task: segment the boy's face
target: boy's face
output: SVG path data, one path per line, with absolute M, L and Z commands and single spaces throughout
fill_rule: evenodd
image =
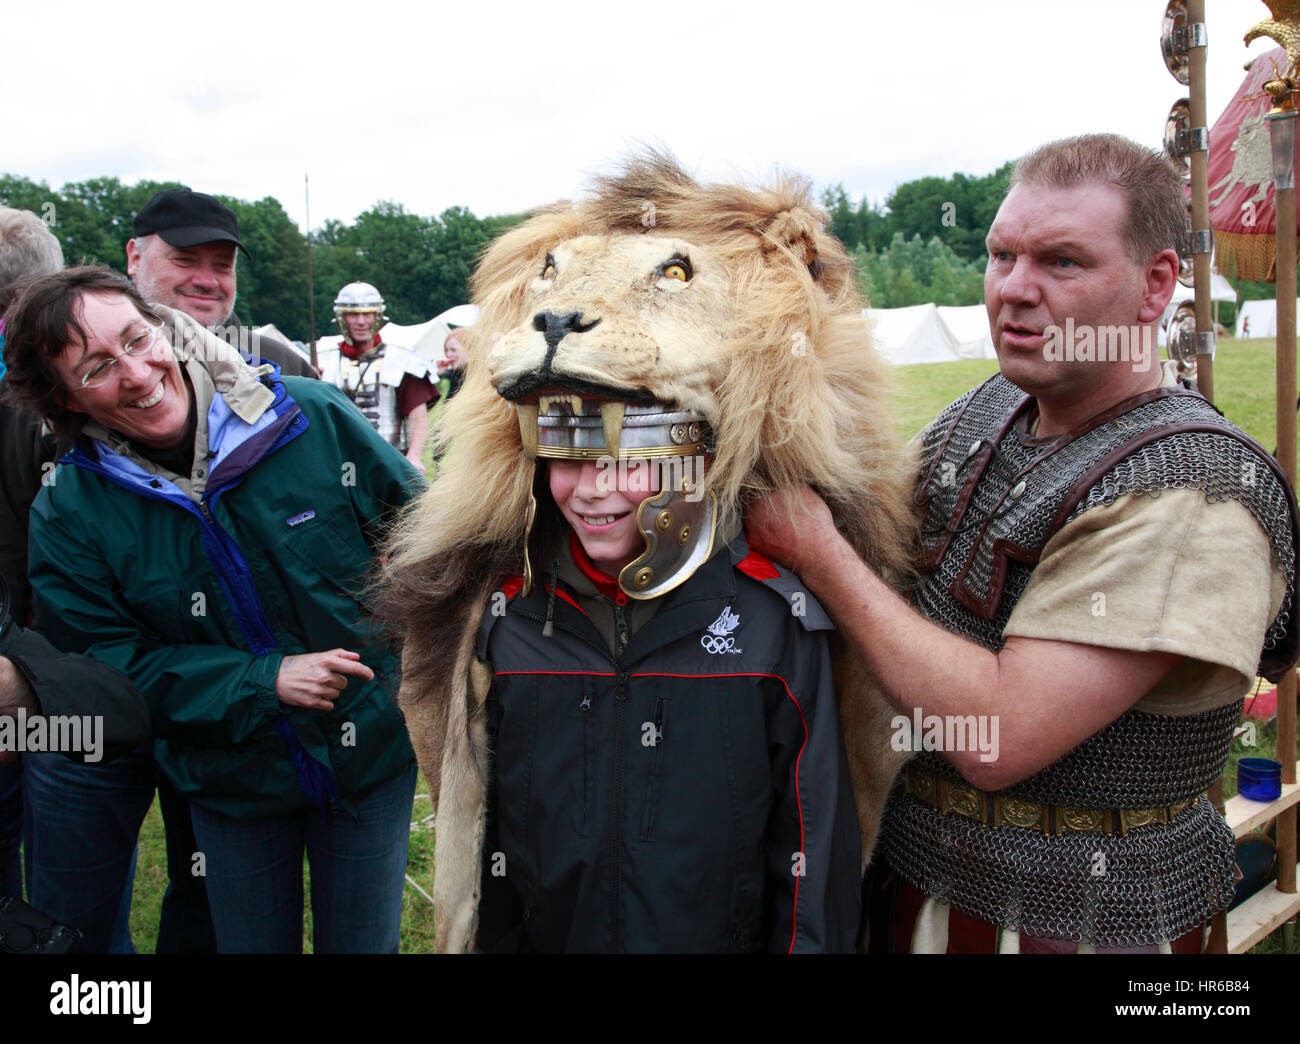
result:
M 644 550 L 644 540 L 636 524 L 636 512 L 641 502 L 656 494 L 650 468 L 617 468 L 599 469 L 595 461 L 549 460 L 549 486 L 555 502 L 570 525 L 577 534 L 585 552 L 594 565 L 613 577 Z

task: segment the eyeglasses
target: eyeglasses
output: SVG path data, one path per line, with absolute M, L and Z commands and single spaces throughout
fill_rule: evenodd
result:
M 83 375 L 80 385 L 82 389 L 94 389 L 105 385 L 113 379 L 116 366 L 123 356 L 139 356 L 153 348 L 163 328 L 161 324 L 144 329 L 129 339 L 123 349 L 121 355 L 103 360 L 94 366 Z

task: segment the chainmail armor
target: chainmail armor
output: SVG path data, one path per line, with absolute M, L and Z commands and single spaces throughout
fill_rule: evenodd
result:
M 359 359 L 353 359 L 339 350 L 337 361 L 337 372 L 327 375 L 355 404 L 375 430 L 392 445 L 403 451 L 406 449 L 401 417 L 399 413 L 396 389 L 381 381 L 381 373 L 388 345 L 382 342 Z
M 958 815 L 943 816 L 911 798 L 895 793 L 886 812 L 885 850 L 891 866 L 924 892 L 986 922 L 1034 936 L 1086 941 L 1106 947 L 1141 946 L 1172 940 L 1230 903 L 1234 888 L 1234 837 L 1231 829 L 1205 799 L 1190 806 L 1168 826 L 1158 824 L 1132 829 L 1127 837 L 1078 832 L 1051 838 L 1033 830 L 1008 827 L 995 830 Z
M 1237 500 L 1249 510 L 1268 535 L 1275 565 L 1287 575 L 1287 595 L 1267 634 L 1265 649 L 1293 648 L 1294 549 L 1291 496 L 1255 447 L 1240 440 L 1235 429 L 1198 395 L 1176 394 L 1149 398 L 1072 437 L 1034 439 L 1027 434 L 1028 397 L 999 374 L 946 409 L 922 437 L 922 469 L 915 500 L 923 508 L 922 555 L 927 571 L 913 602 L 929 619 L 996 652 L 1003 647 L 1002 632 L 1049 538 L 1066 523 L 1127 493 L 1156 496 L 1171 486 L 1201 489 L 1210 501 Z M 891 866 L 922 890 L 981 920 L 1037 936 L 1089 941 L 1101 946 L 1136 946 L 1171 940 L 1228 904 L 1233 891 L 1233 832 L 1205 800 L 1182 811 L 1172 823 L 1132 828 L 1126 838 L 1092 831 L 1051 836 L 1032 829 L 990 827 L 956 814 L 943 815 L 897 788 L 890 798 L 881 843 Z M 1009 797 L 1080 809 L 1142 809 L 1178 804 L 1202 792 L 1221 774 L 1241 705 L 1237 703 L 1183 718 L 1130 711 L 1040 772 L 1000 792 Z M 917 764 L 956 783 L 961 774 L 936 752 L 918 754 Z M 1121 456 L 1080 493 L 1079 484 L 1113 455 Z M 1161 429 L 1189 423 L 1200 429 L 1161 436 Z M 1151 439 L 1124 456 L 1126 445 L 1145 437 Z

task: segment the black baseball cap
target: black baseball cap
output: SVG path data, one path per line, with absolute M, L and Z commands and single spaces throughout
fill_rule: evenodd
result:
M 155 194 L 134 218 L 133 228 L 135 237 L 156 234 L 175 247 L 189 247 L 216 241 L 231 241 L 251 259 L 251 255 L 238 238 L 238 222 L 234 212 L 212 196 L 187 189 L 166 189 Z

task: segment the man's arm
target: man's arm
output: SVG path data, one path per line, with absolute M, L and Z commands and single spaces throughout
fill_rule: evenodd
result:
M 110 666 L 87 657 L 61 653 L 36 631 L 13 628 L 0 643 L 0 717 L 16 718 L 21 708 L 29 718 L 34 715 L 97 717 L 101 721 L 100 744 L 96 749 L 65 753 L 77 760 L 95 761 L 114 758 L 135 749 L 150 737 L 150 713 L 145 699 L 125 676 Z M 0 752 L 0 763 L 7 759 Z
M 429 427 L 428 409 L 441 395 L 428 376 L 417 377 L 408 373 L 403 379 L 397 393 L 399 410 L 405 419 L 409 446 L 406 455 L 407 460 L 423 473 L 423 452 L 428 439 Z
M 1069 751 L 1136 704 L 1179 661 L 1176 655 L 1012 637 L 998 654 L 940 628 L 917 613 L 864 564 L 835 528 L 826 505 L 807 487 L 776 494 L 750 506 L 746 531 L 751 548 L 791 567 L 824 605 L 859 657 L 881 681 L 886 698 L 903 713 L 997 716 L 999 748 L 996 760 L 983 762 L 979 751 L 950 751 L 944 754 L 973 786 L 997 791 L 1030 776 Z
M 421 404 L 406 415 L 409 445 L 406 454 L 407 460 L 423 472 L 423 453 L 428 438 L 429 430 L 428 407 Z
M 20 709 L 29 715 L 40 713 L 40 708 L 25 678 L 9 658 L 0 655 L 0 717 L 15 717 Z M 18 754 L 0 748 L 0 765 L 12 763 L 17 760 Z

